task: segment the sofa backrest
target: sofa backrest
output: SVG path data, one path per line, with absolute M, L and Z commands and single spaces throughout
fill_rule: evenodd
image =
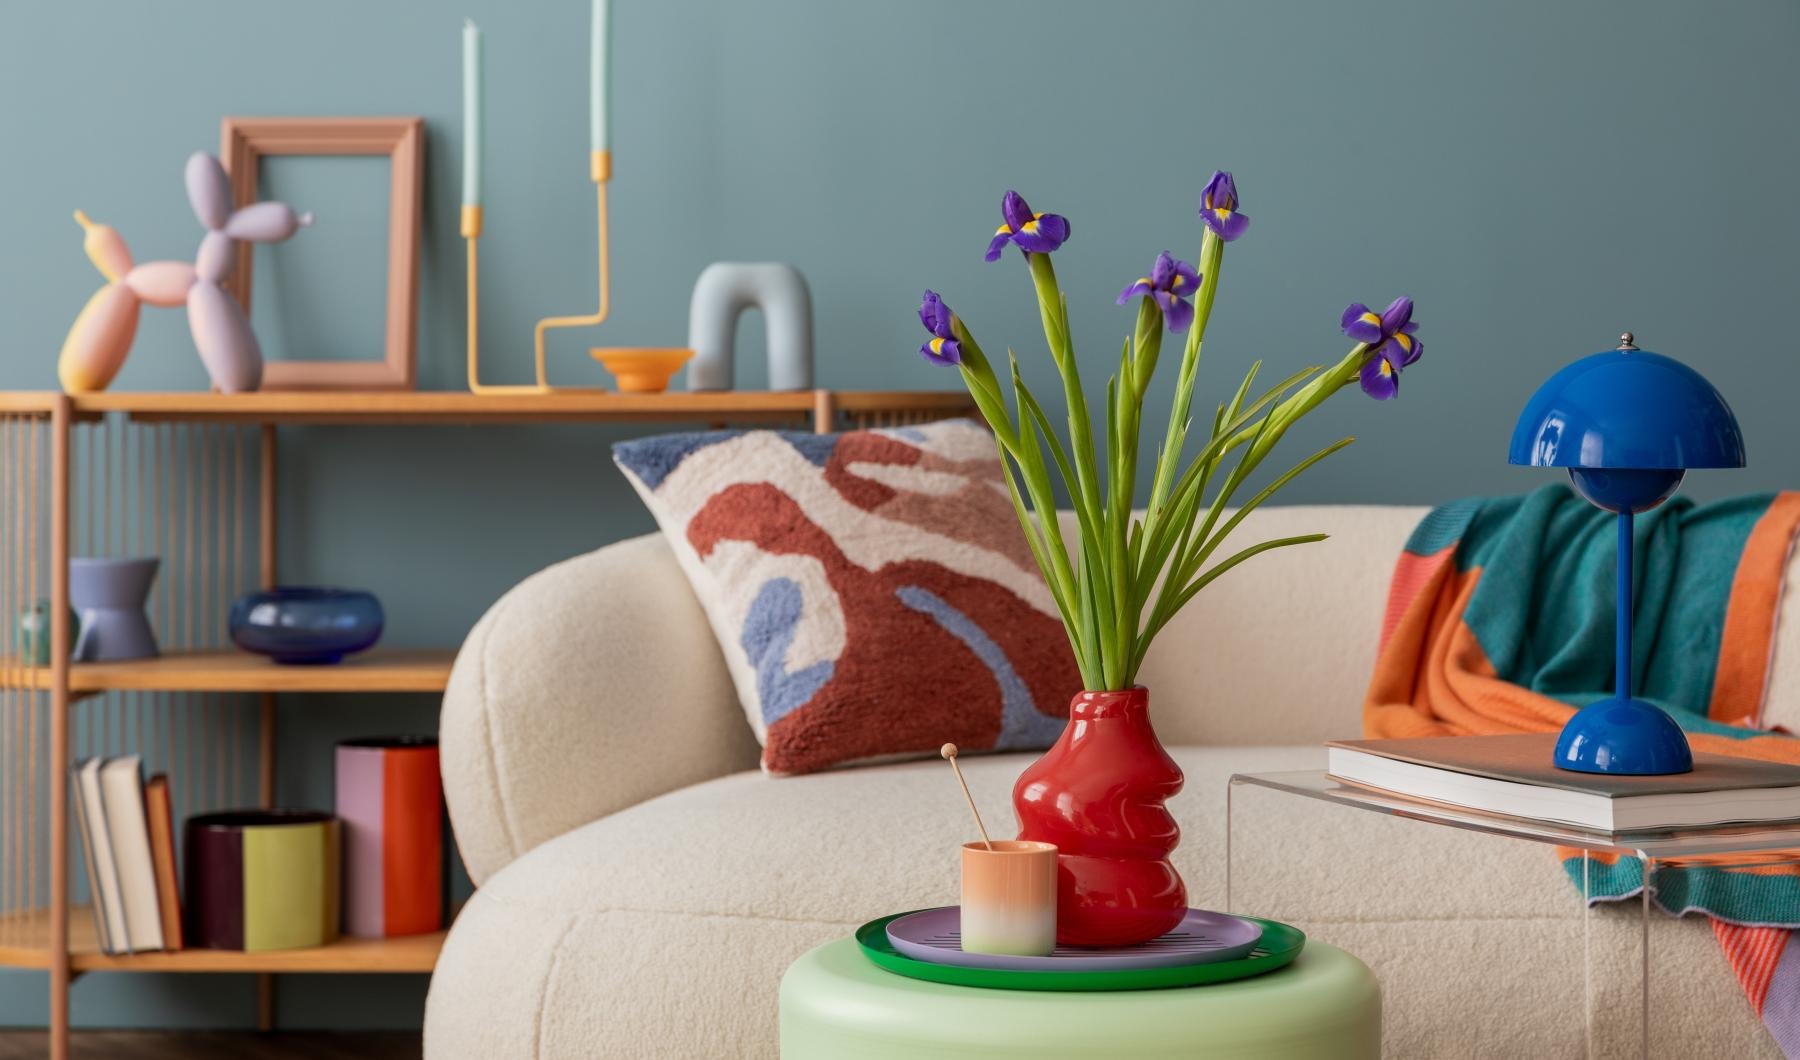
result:
M 1374 663 L 1390 575 L 1403 543 L 1427 509 L 1395 506 L 1269 506 L 1253 511 L 1215 555 L 1218 560 L 1259 541 L 1315 532 L 1331 534 L 1326 541 L 1283 548 L 1255 556 L 1210 584 L 1164 629 L 1153 645 L 1138 680 L 1150 689 L 1153 716 L 1161 739 L 1172 744 L 1302 744 L 1361 735 L 1360 706 Z
M 1257 541 L 1313 532 L 1332 534 L 1325 542 L 1285 548 L 1252 558 L 1207 587 L 1159 636 L 1138 679 L 1149 688 L 1158 732 L 1167 743 L 1234 745 L 1313 742 L 1360 736 L 1360 708 L 1374 663 L 1390 577 L 1400 550 L 1426 508 L 1395 506 L 1269 506 L 1253 512 L 1219 553 L 1223 556 Z M 1800 591 L 1782 594 L 1761 723 L 1800 734 Z M 1800 590 L 1800 551 L 1790 557 L 1785 577 L 1788 588 Z

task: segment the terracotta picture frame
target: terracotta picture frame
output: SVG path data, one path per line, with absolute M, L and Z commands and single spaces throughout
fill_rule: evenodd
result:
M 265 156 L 388 155 L 390 162 L 385 338 L 382 359 L 366 361 L 271 360 L 265 365 L 263 390 L 324 390 L 415 389 L 418 283 L 424 128 L 422 117 L 227 117 L 222 121 L 221 154 L 236 206 L 256 201 L 260 160 Z M 238 257 L 227 286 L 248 314 L 250 310 L 252 256 L 246 248 Z

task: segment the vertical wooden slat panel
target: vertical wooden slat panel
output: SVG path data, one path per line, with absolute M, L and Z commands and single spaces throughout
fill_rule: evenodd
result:
M 68 785 L 62 781 L 69 763 L 68 745 L 69 701 L 68 691 L 70 638 L 65 617 L 69 604 L 68 584 L 69 498 L 69 427 L 72 413 L 68 397 L 57 396 L 52 417 L 51 586 L 51 647 L 52 685 L 51 709 L 50 858 L 51 880 L 50 1041 L 53 1060 L 65 1060 L 69 1052 L 69 1001 L 68 910 L 69 854 Z
M 105 556 L 111 553 L 111 514 L 112 470 L 110 456 L 112 430 L 110 417 L 102 417 L 96 429 L 94 450 L 91 470 L 98 492 L 98 508 L 96 512 L 98 535 L 91 554 L 95 556 Z
M 5 861 L 0 867 L 0 913 L 18 908 L 22 859 L 18 853 L 23 831 L 24 776 L 19 697 L 14 686 L 22 666 L 9 662 L 3 668 L 6 676 L 5 689 L 0 692 L 0 747 L 4 750 L 5 776 L 0 778 L 0 785 L 4 790 L 4 812 L 0 814 L 0 850 Z M 10 530 L 17 509 L 13 478 L 18 419 L 10 415 L 0 418 L 0 495 L 12 502 L 0 523 Z M 0 558 L 0 606 L 11 610 L 15 602 L 12 581 L 16 537 L 12 537 Z
M 276 584 L 278 570 L 277 497 L 277 428 L 273 425 L 263 425 L 261 431 L 259 497 L 259 537 L 260 579 L 262 588 L 272 588 Z
M 258 580 L 261 587 L 272 588 L 278 580 L 277 523 L 278 489 L 278 433 L 274 425 L 262 425 L 259 434 L 258 502 Z M 259 802 L 265 807 L 273 805 L 276 787 L 274 751 L 278 718 L 274 694 L 264 693 L 259 696 L 258 758 L 259 762 Z
M 27 810 L 30 794 L 26 760 L 30 753 L 27 742 L 30 695 L 10 686 L 7 691 L 6 739 L 9 753 L 10 824 L 7 848 L 7 896 L 4 904 L 10 908 L 26 908 L 27 875 L 25 861 L 29 833 L 33 826 Z M 25 511 L 21 502 L 22 482 L 21 438 L 28 425 L 21 417 L 7 417 L 4 435 L 3 482 L 0 491 L 7 499 L 5 522 L 9 539 L 0 569 L 0 602 L 8 617 L 17 615 L 23 604 L 19 573 L 24 561 L 17 543 L 23 538 Z M 23 675 L 24 666 L 15 666 L 7 685 L 14 685 Z
M 203 650 L 211 647 L 210 620 L 212 552 L 209 548 L 209 530 L 216 525 L 212 515 L 214 500 L 212 485 L 213 441 L 214 429 L 211 425 L 203 424 L 198 427 L 198 473 L 199 485 L 198 516 L 191 532 L 196 542 L 197 566 L 182 587 L 194 600 L 197 630 L 190 630 L 190 649 Z
M 134 479 L 135 490 L 133 552 L 138 556 L 146 555 L 146 529 L 148 522 L 148 499 L 150 478 L 148 461 L 149 449 L 146 428 L 138 424 L 131 432 L 133 447 L 136 454 L 136 472 Z
M 25 882 L 22 853 L 30 823 L 24 807 L 28 796 L 24 758 L 29 752 L 25 745 L 25 716 L 30 700 L 14 686 L 23 675 L 23 659 L 7 664 L 7 688 L 0 696 L 0 737 L 5 749 L 5 812 L 0 824 L 3 828 L 5 865 L 0 873 L 0 911 L 27 907 L 23 893 Z M 0 558 L 0 607 L 14 613 L 20 595 L 15 584 L 15 571 L 20 563 L 16 525 L 24 517 L 19 505 L 17 477 L 21 423 L 18 417 L 6 416 L 0 432 L 0 494 L 7 498 L 4 523 L 8 539 L 4 556 Z
M 163 645 L 172 647 L 174 633 L 172 580 L 174 573 L 170 562 L 169 547 L 170 534 L 168 522 L 173 506 L 169 503 L 171 448 L 169 441 L 170 430 L 168 424 L 154 424 L 149 428 L 153 433 L 153 454 L 156 479 L 155 498 L 155 550 L 161 561 L 162 577 L 158 579 L 159 608 L 161 615 L 158 641 Z
M 39 839 L 40 833 L 38 801 L 40 742 L 38 719 L 41 696 L 35 692 L 25 692 L 22 697 L 29 713 L 28 751 L 30 772 L 25 820 L 29 823 L 32 837 L 29 856 L 31 883 L 24 905 L 32 909 L 39 908 Z M 40 425 L 35 421 L 26 421 L 28 436 L 27 456 L 26 549 L 27 576 L 25 597 L 29 606 L 35 607 L 39 594 L 38 528 L 39 508 Z M 45 781 L 58 784 L 63 774 L 57 768 L 45 768 Z M 53 623 L 59 619 L 52 613 L 48 617 Z M 38 640 L 44 635 L 41 629 L 37 635 Z M 21 611 L 14 610 L 14 620 Z
M 246 487 L 246 468 L 245 453 L 247 428 L 239 427 L 234 430 L 234 475 L 236 483 L 236 502 L 233 508 L 233 587 L 231 595 L 234 599 L 247 589 L 245 539 L 246 512 L 249 502 Z
M 182 536 L 184 555 L 181 579 L 173 584 L 180 587 L 184 617 L 182 647 L 191 651 L 196 645 L 195 597 L 191 590 L 196 557 L 195 536 L 199 500 L 197 490 L 201 447 L 194 437 L 196 428 L 192 425 L 184 425 L 187 473 L 185 523 Z

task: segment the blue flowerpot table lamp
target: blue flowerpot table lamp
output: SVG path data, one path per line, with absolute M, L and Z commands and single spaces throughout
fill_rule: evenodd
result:
M 1659 707 L 1631 695 L 1633 516 L 1661 504 L 1674 493 L 1689 468 L 1744 467 L 1744 445 L 1736 418 L 1719 392 L 1702 375 L 1675 359 L 1637 348 L 1629 331 L 1618 348 L 1583 358 L 1558 371 L 1533 394 L 1521 415 L 1511 439 L 1510 464 L 1567 468 L 1575 490 L 1594 505 L 1618 515 L 1615 696 L 1583 707 L 1563 728 L 1555 747 L 1555 764 L 1562 769 L 1590 773 L 1651 775 L 1691 772 L 1692 754 L 1681 728 Z

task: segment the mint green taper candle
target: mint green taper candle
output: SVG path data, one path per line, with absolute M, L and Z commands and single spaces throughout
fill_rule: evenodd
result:
M 482 108 L 484 96 L 482 77 L 482 32 L 471 20 L 465 20 L 463 32 L 463 106 L 464 126 L 463 149 L 463 185 L 462 206 L 479 208 L 481 201 Z
M 611 5 L 610 0 L 592 0 L 592 27 L 590 79 L 591 106 L 590 119 L 591 125 L 590 148 L 593 153 L 610 152 L 609 78 Z

